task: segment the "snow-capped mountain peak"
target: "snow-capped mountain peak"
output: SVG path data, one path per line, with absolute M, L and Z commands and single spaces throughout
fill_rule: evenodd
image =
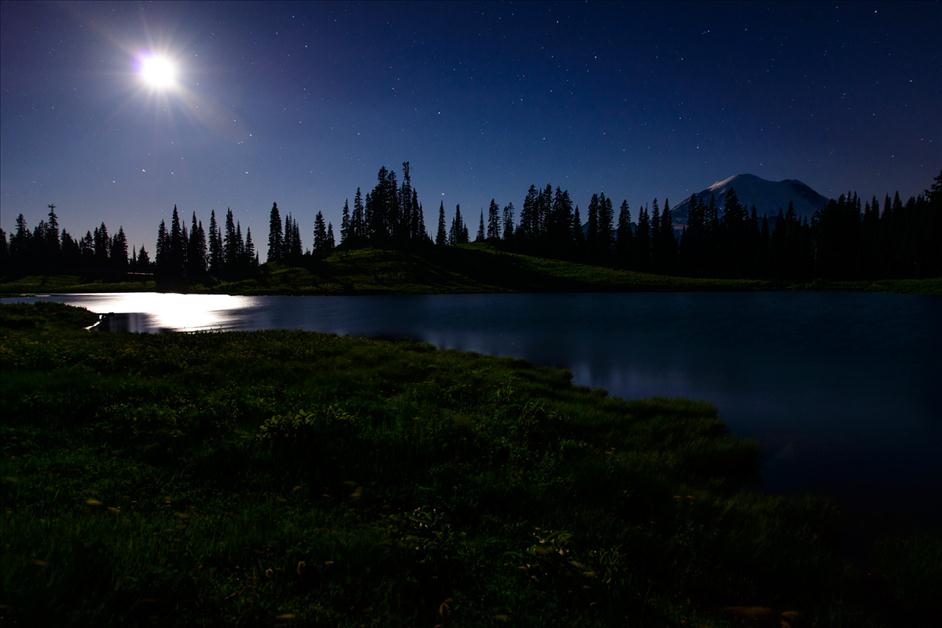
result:
M 716 181 L 700 192 L 696 194 L 698 200 L 708 204 L 712 196 L 718 208 L 722 208 L 725 195 L 730 188 L 734 189 L 741 203 L 748 209 L 755 206 L 759 216 L 767 215 L 772 216 L 776 215 L 780 209 L 784 211 L 791 201 L 799 218 L 810 218 L 817 211 L 825 206 L 827 199 L 804 183 L 795 179 L 786 179 L 779 181 L 770 181 L 752 174 L 745 173 L 732 176 Z M 687 198 L 673 209 L 674 222 L 679 225 L 685 224 L 691 199 Z

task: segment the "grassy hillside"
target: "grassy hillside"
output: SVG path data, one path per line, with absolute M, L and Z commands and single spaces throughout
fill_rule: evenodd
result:
M 113 281 L 98 279 L 91 279 L 78 275 L 29 275 L 24 277 L 0 280 L 0 295 L 9 295 L 25 293 L 35 294 L 40 293 L 87 292 L 129 292 L 152 291 L 157 289 L 156 282 L 151 278 L 130 279 L 119 281 Z
M 243 294 L 390 294 L 494 292 L 561 292 L 775 290 L 785 289 L 901 292 L 942 295 L 942 278 L 845 282 L 782 283 L 763 280 L 692 278 L 644 273 L 505 252 L 487 244 L 472 244 L 456 247 L 432 248 L 419 252 L 373 249 L 361 249 L 337 252 L 309 268 L 263 265 L 256 276 L 248 279 L 198 284 L 156 285 L 152 279 L 142 278 L 117 282 L 91 281 L 78 276 L 33 276 L 0 282 L 0 294 L 67 292 L 141 291 L 158 289 L 174 291 Z
M 935 611 L 942 545 L 935 539 L 888 540 L 860 566 L 840 559 L 840 515 L 822 499 L 772 497 L 747 490 L 756 478 L 757 447 L 727 435 L 712 406 L 684 400 L 623 401 L 571 384 L 571 374 L 512 360 L 434 349 L 427 345 L 294 332 L 139 335 L 84 332 L 93 316 L 83 310 L 48 304 L 0 306 L 0 622 L 16 625 L 420 625 L 701 626 L 922 625 Z
M 218 288 L 240 293 L 257 294 L 286 292 L 321 294 L 426 293 L 527 291 L 531 292 L 564 291 L 700 290 L 756 289 L 765 286 L 765 282 L 733 280 L 693 279 L 641 273 L 503 252 L 491 246 L 474 244 L 457 247 L 438 248 L 417 252 L 364 249 L 337 252 L 312 269 L 265 267 L 257 279 L 221 284 Z

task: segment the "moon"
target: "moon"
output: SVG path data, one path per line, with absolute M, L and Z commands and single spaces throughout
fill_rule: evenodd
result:
M 153 91 L 168 91 L 174 89 L 177 85 L 177 64 L 165 54 L 156 53 L 147 55 L 141 58 L 139 68 L 139 75 L 143 83 Z

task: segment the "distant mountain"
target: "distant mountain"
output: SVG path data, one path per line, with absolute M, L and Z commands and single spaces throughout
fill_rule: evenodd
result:
M 790 200 L 794 205 L 797 215 L 801 218 L 811 218 L 815 212 L 825 206 L 828 199 L 801 181 L 793 179 L 778 181 L 770 181 L 751 174 L 739 174 L 716 182 L 697 194 L 698 199 L 705 203 L 709 203 L 711 195 L 714 196 L 717 207 L 722 209 L 724 196 L 728 189 L 734 188 L 741 203 L 749 210 L 754 204 L 760 217 L 764 215 L 775 216 L 779 209 L 786 210 Z M 690 201 L 688 197 L 683 202 L 672 208 L 673 217 L 675 224 L 682 225 L 686 223 Z

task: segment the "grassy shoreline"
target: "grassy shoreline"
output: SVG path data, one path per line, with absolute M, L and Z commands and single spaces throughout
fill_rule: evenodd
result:
M 867 565 L 853 565 L 841 558 L 841 515 L 826 500 L 755 493 L 758 448 L 727 433 L 714 408 L 701 402 L 659 399 L 629 402 L 572 384 L 570 373 L 516 360 L 434 349 L 428 345 L 288 331 L 151 335 L 84 332 L 94 315 L 76 308 L 47 303 L 0 306 L 0 494 L 4 507 L 0 525 L 0 619 L 24 625 L 439 625 L 739 625 L 918 625 L 932 614 L 942 555 L 940 539 L 890 539 L 877 544 Z
M 311 268 L 263 266 L 256 276 L 247 279 L 199 284 L 158 285 L 154 280 L 145 278 L 109 282 L 84 279 L 80 276 L 31 276 L 0 282 L 0 295 L 59 292 L 90 292 L 163 291 L 252 295 L 337 295 L 549 292 L 711 291 L 806 290 L 884 292 L 942 295 L 942 278 L 845 281 L 784 282 L 750 279 L 695 278 L 651 274 L 503 252 L 489 245 L 467 245 L 417 253 L 371 249 L 338 252 Z

